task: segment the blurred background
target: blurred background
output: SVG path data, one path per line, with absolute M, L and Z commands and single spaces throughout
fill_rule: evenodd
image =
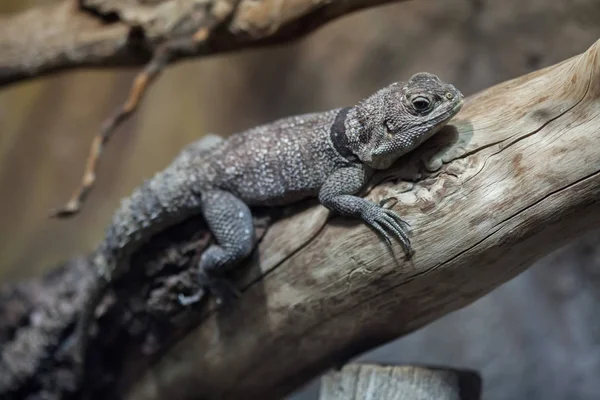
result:
M 72 220 L 58 221 L 47 218 L 49 211 L 64 204 L 79 181 L 90 143 L 105 118 L 123 101 L 136 70 L 77 70 L 0 89 L 0 281 L 22 280 L 44 272 L 72 256 L 90 251 L 103 236 L 103 231 L 120 199 L 143 181 L 168 164 L 182 146 L 210 131 L 224 136 L 283 116 L 349 105 L 393 81 L 402 80 L 419 71 L 435 73 L 468 95 L 494 84 L 555 63 L 582 52 L 600 38 L 600 0 L 422 0 L 392 4 L 340 18 L 295 44 L 190 61 L 171 66 L 150 90 L 134 118 L 120 128 L 101 162 L 97 186 L 80 215 Z M 476 369 L 484 375 L 484 399 L 600 399 L 600 232 L 593 232 L 542 260 L 526 272 L 470 306 L 448 316 L 411 335 L 365 355 L 363 359 L 394 363 L 425 363 Z M 0 13 L 10 13 L 54 0 L 0 0 Z M 318 384 L 313 383 L 292 398 L 299 400 L 317 399 Z

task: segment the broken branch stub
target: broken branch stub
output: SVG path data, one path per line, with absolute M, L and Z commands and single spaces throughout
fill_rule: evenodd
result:
M 344 366 L 341 370 L 328 372 L 322 379 L 319 400 L 358 400 L 367 399 L 390 400 L 481 400 L 481 379 L 478 373 L 471 371 L 436 367 L 436 368 L 421 366 L 393 366 L 370 364 L 355 363 Z

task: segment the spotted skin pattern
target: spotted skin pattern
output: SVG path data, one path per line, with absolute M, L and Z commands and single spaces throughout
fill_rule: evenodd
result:
M 235 295 L 235 289 L 223 278 L 223 274 L 250 254 L 255 243 L 251 207 L 290 204 L 309 197 L 318 197 L 320 203 L 332 211 L 347 216 L 361 219 L 389 243 L 394 238 L 400 241 L 408 255 L 411 249 L 404 222 L 396 212 L 355 195 L 367 182 L 375 170 L 388 168 L 397 158 L 411 151 L 445 125 L 461 109 L 463 96 L 456 88 L 427 73 L 415 74 L 407 83 L 395 83 L 379 91 L 352 107 L 285 118 L 232 136 L 226 140 L 211 135 L 191 144 L 164 170 L 135 190 L 130 197 L 123 200 L 93 258 L 97 279 L 88 296 L 79 320 L 76 335 L 78 360 L 82 373 L 89 330 L 96 307 L 113 280 L 128 269 L 130 255 L 156 233 L 193 215 L 202 214 L 216 242 L 204 251 L 198 265 L 201 292 L 196 295 L 179 297 L 181 304 L 186 305 L 199 300 L 207 289 L 222 303 Z

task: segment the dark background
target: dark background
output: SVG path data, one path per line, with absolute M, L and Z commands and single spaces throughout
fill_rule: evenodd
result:
M 75 254 L 90 251 L 99 240 L 120 198 L 170 162 L 182 146 L 210 131 L 225 135 L 283 116 L 349 105 L 396 80 L 402 80 L 419 71 L 429 71 L 456 85 L 466 96 L 494 84 L 555 63 L 582 52 L 600 38 L 600 0 L 415 0 L 364 11 L 335 21 L 300 42 L 282 47 L 249 51 L 178 64 L 169 68 L 152 88 L 134 119 L 121 128 L 101 164 L 98 185 L 81 215 L 70 221 L 54 221 L 47 218 L 48 211 L 66 201 L 80 178 L 90 142 L 105 117 L 124 99 L 135 70 L 90 71 L 79 70 L 0 89 L 0 275 L 3 282 L 34 276 Z M 477 369 L 484 375 L 484 399 L 600 399 L 600 292 L 597 284 L 600 272 L 600 232 L 594 232 L 536 263 L 531 269 L 465 309 L 452 314 L 407 337 L 369 353 L 363 358 L 393 363 L 429 363 Z M 0 0 L 0 12 L 10 12 L 52 1 Z M 317 387 L 314 383 L 295 399 L 316 399 Z

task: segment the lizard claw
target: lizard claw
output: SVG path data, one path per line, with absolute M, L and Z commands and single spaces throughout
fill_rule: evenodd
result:
M 201 289 L 194 294 L 190 295 L 188 295 L 178 294 L 178 301 L 180 305 L 186 307 L 190 305 L 194 304 L 198 302 L 204 297 L 205 291 Z
M 407 259 L 411 257 L 413 253 L 407 231 L 410 225 L 406 222 L 394 211 L 374 204 L 373 207 L 369 208 L 365 214 L 364 217 L 365 222 L 369 225 L 383 237 L 390 246 L 392 237 L 396 238 L 402 245 L 407 255 Z
M 207 291 L 211 293 L 215 297 L 217 305 L 222 306 L 228 306 L 232 304 L 234 300 L 241 296 L 241 292 L 232 284 L 227 280 L 223 278 L 218 278 L 208 277 L 204 274 L 201 274 L 200 283 L 201 289 L 194 294 L 188 296 L 181 294 L 178 295 L 178 301 L 183 306 L 188 306 L 196 303 L 203 299 Z

